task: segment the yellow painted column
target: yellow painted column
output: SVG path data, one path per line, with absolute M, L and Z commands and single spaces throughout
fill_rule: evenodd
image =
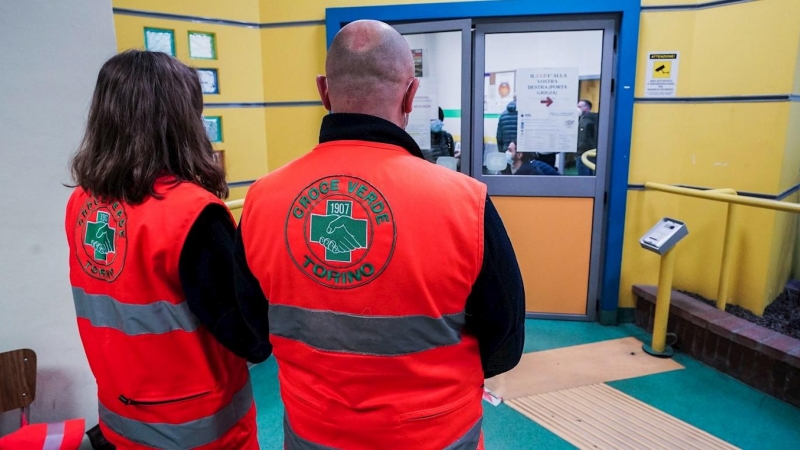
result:
M 731 276 L 735 263 L 735 259 L 731 253 L 733 229 L 733 224 L 735 224 L 737 219 L 737 212 L 740 207 L 732 203 L 728 205 L 728 210 L 724 234 L 724 240 L 722 254 L 717 300 L 717 308 L 724 311 L 726 307 L 727 301 L 729 294 Z

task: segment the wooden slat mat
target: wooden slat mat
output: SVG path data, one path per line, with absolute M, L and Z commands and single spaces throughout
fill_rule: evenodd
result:
M 642 351 L 642 343 L 633 337 L 524 354 L 520 362 L 516 368 L 504 374 L 486 380 L 486 388 L 496 395 L 506 400 L 538 394 L 594 384 L 637 377 L 669 371 L 683 369 L 682 365 L 670 359 L 655 358 Z
M 580 449 L 628 449 L 632 450 L 651 449 L 687 450 L 691 449 L 718 450 L 738 448 L 604 384 L 592 385 L 514 399 L 506 402 L 512 408 L 538 423 Z

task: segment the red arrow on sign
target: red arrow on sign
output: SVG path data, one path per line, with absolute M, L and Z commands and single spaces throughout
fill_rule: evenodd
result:
M 546 104 L 547 108 L 548 107 L 553 103 L 553 100 L 549 97 L 548 96 L 545 100 L 541 100 L 540 103 L 542 104 Z

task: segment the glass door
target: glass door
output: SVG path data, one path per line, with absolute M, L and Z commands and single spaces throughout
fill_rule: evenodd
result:
M 399 24 L 392 25 L 407 39 L 414 58 L 416 75 L 421 81 L 407 129 L 431 162 L 468 174 L 487 184 L 491 198 L 500 213 L 514 245 L 525 282 L 527 312 L 533 317 L 594 320 L 599 293 L 605 201 L 613 109 L 617 22 L 614 17 L 594 16 L 573 18 L 534 17 L 513 22 L 500 18 L 483 21 L 463 20 Z M 588 152 L 597 169 L 591 170 L 580 158 Z
M 471 91 L 470 86 L 472 41 L 470 20 L 447 21 L 393 25 L 407 40 L 415 62 L 415 76 L 420 79 L 420 86 L 415 99 L 407 130 L 419 145 L 424 155 L 430 162 L 469 174 L 471 167 Z
M 532 316 L 594 320 L 599 293 L 600 260 L 612 112 L 616 23 L 613 18 L 554 20 L 537 18 L 527 22 L 507 23 L 477 23 L 475 29 L 475 54 L 473 66 L 473 176 L 485 182 L 511 236 L 525 281 L 527 310 Z M 583 164 L 581 156 L 588 152 L 595 155 L 596 171 Z

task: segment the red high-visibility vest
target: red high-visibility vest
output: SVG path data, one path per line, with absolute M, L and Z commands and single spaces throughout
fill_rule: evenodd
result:
M 79 189 L 75 190 L 67 206 L 66 227 L 70 248 L 70 277 L 80 333 L 87 357 L 98 386 L 100 425 L 105 437 L 118 448 L 209 449 L 257 449 L 255 410 L 246 362 L 222 346 L 191 312 L 185 300 L 178 269 L 180 256 L 185 239 L 197 217 L 206 206 L 223 203 L 209 192 L 191 183 L 173 183 L 167 178 L 157 180 L 156 191 L 163 199 L 151 197 L 139 205 L 103 201 Z
M 241 224 L 247 263 L 269 299 L 270 338 L 278 364 L 281 390 L 286 409 L 285 434 L 286 448 L 401 449 L 474 449 L 482 447 L 481 420 L 483 374 L 477 339 L 464 330 L 465 304 L 482 266 L 486 186 L 475 180 L 415 157 L 399 146 L 363 141 L 334 141 L 318 145 L 313 152 L 257 181 L 248 192 Z
M 82 443 L 85 426 L 85 419 L 73 419 L 62 422 L 54 423 L 45 423 L 26 425 L 18 430 L 0 438 L 0 450 L 77 450 Z

